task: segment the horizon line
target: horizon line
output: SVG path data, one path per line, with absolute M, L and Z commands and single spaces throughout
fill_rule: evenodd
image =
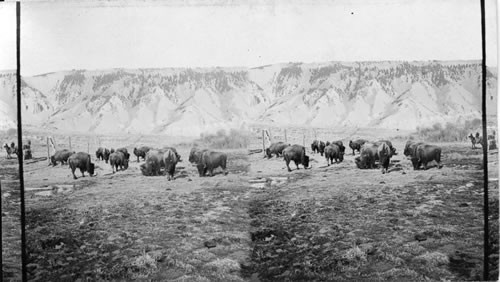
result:
M 307 65 L 319 64 L 334 63 L 373 63 L 396 62 L 402 63 L 406 62 L 411 63 L 422 63 L 429 62 L 427 63 L 454 62 L 473 62 L 481 64 L 482 59 L 464 59 L 442 60 L 431 59 L 427 60 L 363 60 L 353 61 L 347 60 L 315 62 L 293 62 L 295 61 L 273 63 L 255 66 L 205 66 L 203 67 L 199 66 L 181 67 L 177 66 L 163 67 L 112 67 L 85 69 L 78 68 L 70 69 L 63 69 L 34 74 L 24 75 L 26 77 L 30 77 L 41 76 L 50 74 L 63 72 L 86 71 L 122 70 L 152 70 L 175 69 L 215 69 L 219 68 L 232 69 L 256 69 L 276 65 L 294 64 Z M 16 69 L 1 69 L 0 74 L 5 73 L 16 72 Z M 499 65 L 488 65 L 487 63 L 486 67 L 493 68 L 497 68 Z

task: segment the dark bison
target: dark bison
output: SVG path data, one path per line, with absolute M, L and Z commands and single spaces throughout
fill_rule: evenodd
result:
M 377 157 L 378 150 L 378 146 L 372 143 L 364 143 L 361 147 L 360 152 L 360 156 L 356 158 L 355 157 L 355 162 L 358 168 L 363 169 L 370 169 L 375 167 L 375 161 Z
M 319 141 L 317 140 L 313 140 L 312 144 L 311 145 L 311 149 L 313 153 L 315 153 L 319 152 Z
M 120 148 L 116 149 L 117 153 L 118 151 L 123 153 L 126 159 L 129 160 L 130 156 L 130 154 L 129 154 L 127 149 L 125 148 Z
M 440 170 L 441 166 L 441 148 L 437 146 L 433 145 L 425 144 L 421 144 L 416 147 L 411 159 L 414 169 L 415 170 L 419 169 L 420 165 L 423 165 L 424 170 L 427 170 L 427 164 L 432 161 L 436 161 Z
M 299 164 L 302 164 L 306 169 L 309 165 L 309 156 L 306 155 L 305 151 L 305 147 L 304 147 L 300 145 L 293 145 L 288 147 L 283 150 L 283 156 L 287 167 L 289 172 L 291 172 L 289 165 L 290 162 L 293 161 L 295 162 L 297 169 L 299 169 Z
M 51 162 L 53 166 L 56 166 L 58 161 L 59 162 L 62 164 L 66 164 L 70 156 L 76 152 L 72 151 L 71 151 L 67 149 L 63 149 L 63 150 L 57 150 L 53 156 L 51 156 Z
M 143 146 L 139 148 L 134 148 L 133 152 L 134 154 L 137 158 L 137 162 L 139 162 L 139 157 L 142 157 L 144 161 L 146 157 L 146 154 L 151 148 L 147 146 Z
M 101 147 L 99 147 L 96 152 L 96 159 L 99 160 L 104 160 L 104 156 L 105 148 Z
M 106 165 L 107 164 L 111 153 L 110 150 L 106 149 L 105 148 L 103 155 Z
M 114 148 L 111 148 L 110 151 L 110 153 L 114 153 L 115 152 Z
M 391 155 L 392 156 L 397 155 L 396 149 L 393 146 L 391 141 L 387 140 L 380 140 L 374 143 L 378 146 L 379 146 L 383 143 L 386 143 L 388 145 Z
M 197 165 L 198 170 L 200 177 L 204 176 L 207 171 L 210 173 L 210 176 L 213 176 L 213 170 L 218 167 L 222 168 L 225 175 L 227 175 L 226 164 L 227 166 L 227 155 L 224 153 L 207 150 L 201 154 L 201 159 Z
M 480 144 L 483 148 L 484 147 L 486 142 L 482 142 L 485 141 L 482 137 L 482 136 L 479 135 L 479 133 L 476 133 L 476 136 L 474 137 L 471 132 L 471 134 L 467 137 L 471 140 L 472 145 L 472 149 L 474 149 L 476 148 L 476 144 Z
M 178 153 L 176 149 L 177 148 L 171 147 L 165 147 L 161 149 L 158 149 L 159 152 L 163 154 L 164 153 L 168 150 L 172 150 L 174 152 L 178 159 L 178 162 L 182 162 L 181 156 Z M 164 167 L 163 162 L 162 163 L 162 167 Z
M 379 161 L 382 167 L 382 172 L 384 175 L 387 171 L 388 173 L 388 169 L 390 162 L 390 158 L 392 157 L 393 153 L 389 145 L 385 142 L 381 142 L 379 146 L 378 145 L 377 153 Z
M 266 154 L 268 158 L 271 158 L 274 153 L 276 156 L 277 157 L 282 156 L 282 153 L 285 148 L 291 145 L 283 142 L 275 142 L 277 143 L 272 143 L 269 148 L 266 149 Z
M 114 173 L 119 170 L 124 170 L 128 169 L 129 160 L 125 157 L 125 154 L 121 151 L 118 151 L 111 153 L 109 157 L 109 162 L 112 168 L 113 173 Z
M 326 142 L 326 146 L 333 144 L 338 145 L 342 153 L 345 153 L 345 146 L 344 146 L 342 141 L 340 140 L 336 140 L 338 141 Z
M 189 159 L 188 159 L 190 163 L 197 164 L 201 161 L 201 157 L 203 153 L 209 149 L 201 149 L 197 147 L 193 147 L 191 150 L 189 155 Z
M 425 144 L 422 142 L 417 142 L 410 140 L 405 144 L 405 147 L 403 153 L 406 157 L 414 155 L 415 149 L 418 145 Z
M 327 146 L 326 147 L 324 153 L 327 161 L 327 165 L 333 164 L 333 160 L 335 160 L 336 163 L 344 161 L 343 160 L 344 153 L 341 149 L 337 144 L 331 144 Z
M 164 154 L 163 152 L 163 163 L 165 166 L 165 173 L 168 174 L 168 181 L 174 179 L 175 168 L 178 161 L 179 160 L 176 153 L 172 150 L 168 149 Z
M 163 162 L 163 152 L 161 152 L 157 150 L 151 150 L 146 154 L 146 158 L 145 163 L 140 166 L 141 171 L 143 175 L 148 176 L 156 176 L 160 175 L 161 165 Z
M 82 152 L 78 152 L 71 155 L 68 159 L 69 166 L 72 172 L 74 180 L 75 179 L 77 179 L 75 172 L 76 169 L 79 168 L 82 174 L 82 177 L 84 177 L 84 172 L 87 171 L 91 177 L 94 173 L 94 171 L 95 167 L 93 163 L 91 163 L 91 158 L 90 154 Z
M 354 141 L 350 140 L 349 145 L 349 146 L 352 150 L 353 151 L 353 155 L 355 155 L 355 150 L 358 150 L 356 151 L 361 152 L 361 146 L 367 142 L 369 141 L 362 139 L 358 139 Z

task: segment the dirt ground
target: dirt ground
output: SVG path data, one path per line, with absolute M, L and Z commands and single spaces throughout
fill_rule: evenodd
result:
M 175 180 L 169 182 L 164 176 L 142 177 L 136 158 L 132 157 L 129 169 L 113 174 L 109 165 L 92 157 L 96 165 L 97 176 L 73 179 L 68 165 L 48 166 L 46 140 L 42 138 L 32 138 L 35 160 L 25 164 L 25 186 L 27 190 L 27 232 L 29 260 L 29 279 L 33 281 L 119 279 L 141 279 L 181 281 L 378 280 L 479 280 L 482 268 L 482 163 L 481 150 L 470 150 L 470 143 L 442 144 L 444 168 L 414 171 L 402 154 L 404 139 L 392 142 L 399 152 L 392 160 L 389 174 L 382 175 L 380 169 L 360 170 L 355 167 L 352 152 L 347 149 L 344 161 L 327 167 L 325 158 L 310 152 L 312 169 L 287 171 L 284 161 L 279 158 L 265 159 L 261 153 L 249 155 L 247 150 L 222 150 L 228 154 L 228 175 L 218 174 L 213 177 L 199 177 L 195 169 L 188 162 L 189 144 L 175 145 L 183 160 L 178 166 Z M 175 143 L 147 138 L 118 139 L 109 137 L 101 140 L 107 147 L 125 144 L 131 153 L 134 144 L 161 147 Z M 491 206 L 498 210 L 498 156 L 496 150 L 489 153 Z M 75 136 L 72 145 L 79 150 L 95 152 L 95 146 Z M 491 235 L 494 240 L 492 247 L 498 254 L 498 230 Z M 492 213 L 492 222 L 498 223 L 498 213 Z

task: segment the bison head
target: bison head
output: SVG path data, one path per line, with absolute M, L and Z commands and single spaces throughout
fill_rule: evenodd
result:
M 110 150 L 110 154 L 115 152 L 115 151 L 112 147 Z
M 88 172 L 91 176 L 94 175 L 95 169 L 95 165 L 94 163 L 90 163 L 88 170 Z
M 305 157 L 304 155 L 304 159 L 303 164 L 304 168 L 308 168 L 309 166 L 309 156 L 306 155 Z
M 56 161 L 55 156 L 52 156 L 50 157 L 52 165 L 55 166 L 56 165 Z
M 271 158 L 271 152 L 270 148 L 266 148 L 266 154 L 268 158 Z
M 198 163 L 196 167 L 197 167 L 199 174 L 200 177 L 203 177 L 207 171 L 207 169 L 203 164 L 199 163 Z
M 148 163 L 143 163 L 145 164 L 140 165 L 140 169 L 142 174 L 145 176 L 151 176 L 152 174 L 152 169 L 151 165 L 146 164 Z M 127 161 L 127 165 L 128 167 L 128 163 Z
M 360 169 L 365 169 L 366 167 L 366 162 L 364 162 L 360 159 L 362 158 L 358 156 L 358 157 L 355 158 L 355 162 L 357 167 Z
M 129 160 L 127 159 L 125 159 L 124 162 L 124 169 L 128 169 L 129 164 Z

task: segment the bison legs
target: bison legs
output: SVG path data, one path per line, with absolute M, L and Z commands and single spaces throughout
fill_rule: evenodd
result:
M 289 166 L 290 161 L 288 160 L 286 160 L 286 165 L 289 173 L 290 171 L 291 173 L 291 170 Z

